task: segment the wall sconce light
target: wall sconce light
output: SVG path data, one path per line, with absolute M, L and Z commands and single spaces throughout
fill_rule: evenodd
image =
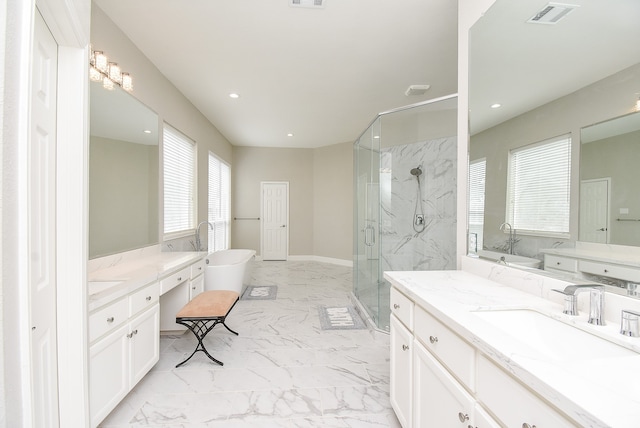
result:
M 94 51 L 91 47 L 89 76 L 91 81 L 102 82 L 104 88 L 108 90 L 113 90 L 116 84 L 127 91 L 132 91 L 133 87 L 132 78 L 130 74 L 122 71 L 116 62 L 110 62 L 106 55 L 101 51 Z
M 640 95 L 638 95 L 638 99 L 637 97 L 635 108 L 637 112 L 640 112 Z

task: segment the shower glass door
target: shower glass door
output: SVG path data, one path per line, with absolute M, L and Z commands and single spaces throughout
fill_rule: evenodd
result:
M 355 199 L 354 212 L 354 293 L 376 325 L 379 325 L 380 315 L 379 286 L 381 278 L 379 231 L 380 221 L 380 137 L 380 119 L 374 122 L 354 145 L 354 195 Z

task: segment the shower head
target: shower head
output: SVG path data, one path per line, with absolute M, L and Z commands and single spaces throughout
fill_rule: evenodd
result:
M 417 167 L 410 170 L 410 173 L 415 176 L 418 177 L 422 174 L 422 171 L 420 166 Z

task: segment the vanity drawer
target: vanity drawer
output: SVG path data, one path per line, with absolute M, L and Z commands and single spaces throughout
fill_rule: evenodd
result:
M 604 263 L 580 260 L 578 264 L 580 271 L 603 276 L 613 278 L 636 282 L 640 282 L 640 269 Z
M 191 272 L 190 276 L 192 279 L 195 278 L 204 273 L 205 265 L 205 260 L 203 259 L 191 265 Z
M 151 306 L 159 301 L 160 290 L 160 286 L 157 282 L 145 287 L 129 296 L 129 316 L 133 316 L 144 309 Z
M 413 330 L 413 321 L 414 303 L 408 298 L 396 289 L 392 287 L 390 291 L 390 307 L 391 311 L 409 330 Z
M 570 272 L 576 272 L 578 267 L 577 260 L 575 259 L 553 255 L 544 255 L 544 266 L 545 270 L 550 269 L 555 269 Z
M 420 307 L 416 307 L 414 327 L 415 337 L 435 356 L 465 385 L 472 391 L 474 390 L 474 378 L 475 352 L 474 348 L 447 327 L 426 311 Z
M 191 267 L 187 267 L 165 278 L 160 281 L 160 294 L 162 295 L 166 293 L 178 285 L 190 279 L 191 275 Z
M 128 319 L 128 300 L 125 298 L 109 305 L 89 315 L 89 340 L 90 342 L 107 333 L 123 323 Z
M 477 376 L 477 389 L 476 398 L 498 418 L 505 427 L 520 427 L 527 426 L 563 428 L 576 426 L 544 401 L 494 364 L 485 357 L 481 355 L 478 359 Z

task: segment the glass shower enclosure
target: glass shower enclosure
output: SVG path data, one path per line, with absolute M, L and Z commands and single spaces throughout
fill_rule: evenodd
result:
M 389 300 L 390 285 L 383 275 L 385 271 L 440 270 L 456 268 L 456 233 L 457 95 L 452 95 L 380 113 L 354 143 L 354 222 L 353 291 L 361 310 L 378 329 L 388 332 L 390 315 Z

